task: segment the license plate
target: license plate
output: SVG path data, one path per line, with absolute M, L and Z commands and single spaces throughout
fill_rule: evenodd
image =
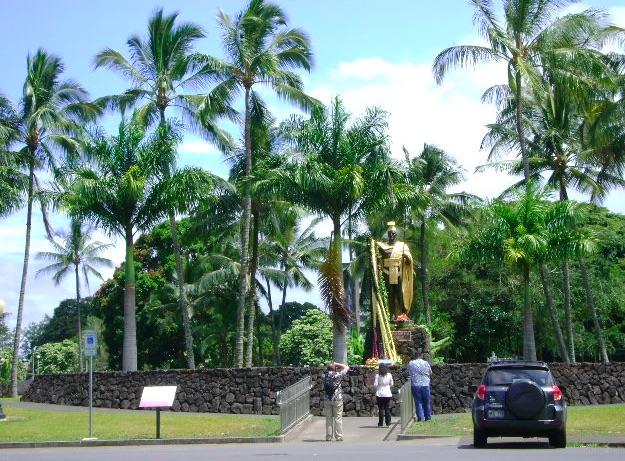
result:
M 503 418 L 504 416 L 504 411 L 502 410 L 488 410 L 488 418 L 492 419 L 499 418 Z

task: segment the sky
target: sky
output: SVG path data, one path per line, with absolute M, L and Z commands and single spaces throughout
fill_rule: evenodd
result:
M 481 92 L 492 85 L 505 82 L 505 66 L 496 64 L 451 72 L 440 86 L 434 82 L 431 69 L 435 56 L 449 46 L 478 43 L 479 38 L 472 22 L 472 10 L 466 0 L 307 0 L 277 0 L 288 16 L 290 26 L 302 29 L 311 37 L 315 65 L 310 74 L 303 75 L 306 91 L 326 103 L 338 95 L 356 117 L 368 107 L 377 106 L 389 112 L 389 131 L 393 156 L 403 157 L 402 146 L 416 156 L 425 142 L 439 146 L 452 155 L 465 170 L 466 181 L 459 188 L 488 199 L 496 196 L 515 179 L 495 172 L 474 173 L 476 166 L 486 163 L 487 153 L 479 149 L 486 125 L 494 121 L 495 108 L 480 101 Z M 166 13 L 178 11 L 180 21 L 192 21 L 204 28 L 207 37 L 198 42 L 197 50 L 222 58 L 216 17 L 220 9 L 234 16 L 246 3 L 240 0 L 179 0 L 175 1 L 121 0 L 1 0 L 0 5 L 0 63 L 0 93 L 17 102 L 23 84 L 27 55 L 41 47 L 63 59 L 66 77 L 79 81 L 94 98 L 123 91 L 128 86 L 118 76 L 105 69 L 93 70 L 94 55 L 106 47 L 126 53 L 125 41 L 132 35 L 146 35 L 148 17 L 161 6 Z M 34 275 L 45 263 L 35 257 L 37 251 L 50 251 L 41 222 L 41 213 L 34 213 L 31 254 L 23 321 L 24 326 L 50 315 L 61 300 L 74 297 L 74 287 L 70 278 L 57 287 L 47 278 Z M 15 324 L 24 248 L 26 212 L 22 211 L 0 220 L 0 301 L 6 304 L 9 325 Z M 217 149 L 196 136 L 186 135 L 179 149 L 180 164 L 200 166 L 225 177 L 228 169 Z M 625 0 L 588 0 L 572 7 L 577 11 L 587 8 L 599 8 L 610 14 L 613 23 L 625 28 Z M 117 265 L 123 261 L 123 243 L 100 233 L 97 239 L 116 243 L 108 255 Z M 609 196 L 604 205 L 613 211 L 625 214 L 625 201 L 621 190 Z M 274 103 L 271 111 L 280 120 L 297 111 L 285 103 Z M 319 295 L 314 289 L 311 293 L 297 292 L 292 294 L 294 300 L 320 303 Z M 66 217 L 54 216 L 53 225 L 60 229 L 68 226 Z M 83 293 L 94 293 L 99 284 L 98 280 L 92 280 L 89 288 L 83 287 Z M 108 116 L 104 125 L 111 130 L 117 122 Z M 112 274 L 112 269 L 103 269 L 105 278 Z M 323 235 L 330 227 L 322 226 L 318 231 Z

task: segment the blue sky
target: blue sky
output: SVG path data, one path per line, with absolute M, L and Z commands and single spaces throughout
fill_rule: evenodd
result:
M 485 131 L 484 125 L 494 120 L 494 109 L 478 99 L 485 88 L 505 80 L 505 69 L 499 65 L 490 65 L 479 69 L 453 72 L 440 87 L 432 81 L 431 66 L 436 54 L 449 46 L 476 42 L 478 38 L 472 23 L 472 11 L 465 0 L 416 1 L 412 0 L 284 0 L 278 2 L 288 14 L 291 26 L 303 29 L 311 37 L 316 67 L 305 78 L 307 91 L 325 102 L 339 94 L 356 116 L 368 106 L 377 105 L 390 112 L 389 127 L 394 155 L 400 156 L 403 145 L 415 154 L 424 142 L 436 144 L 450 152 L 467 171 L 467 181 L 461 186 L 465 190 L 486 197 L 495 196 L 511 182 L 511 178 L 492 173 L 472 174 L 475 167 L 485 162 L 486 154 L 479 151 L 479 143 Z M 18 98 L 24 78 L 26 55 L 40 47 L 62 57 L 66 67 L 66 76 L 77 80 L 95 97 L 122 91 L 127 85 L 108 70 L 93 71 L 93 56 L 105 46 L 125 52 L 125 42 L 131 34 L 144 35 L 148 18 L 155 9 L 163 7 L 166 12 L 178 11 L 180 20 L 196 22 L 206 30 L 207 37 L 199 42 L 197 50 L 222 57 L 215 18 L 219 8 L 232 15 L 244 5 L 244 1 L 210 0 L 194 1 L 104 0 L 1 0 L 0 11 L 3 26 L 0 30 L 0 92 L 14 101 Z M 25 212 L 0 220 L 0 300 L 5 300 L 7 312 L 15 314 L 23 253 Z M 33 277 L 41 262 L 32 260 L 24 313 L 24 325 L 50 314 L 61 299 L 74 295 L 70 280 L 56 288 L 46 279 Z M 227 170 L 215 148 L 194 136 L 186 136 L 179 150 L 181 163 L 199 165 L 224 176 Z M 625 27 L 625 0 L 589 0 L 574 8 L 592 7 L 606 10 L 618 25 Z M 33 252 L 48 250 L 39 217 L 35 216 L 33 232 Z M 609 197 L 606 204 L 612 210 L 625 213 L 625 205 L 620 191 Z M 272 106 L 279 119 L 295 111 L 282 103 Z M 292 295 L 300 301 L 319 302 L 318 293 Z M 119 244 L 110 256 L 118 264 L 123 258 L 123 248 Z M 65 218 L 56 217 L 54 222 L 61 227 Z M 94 280 L 91 291 L 98 287 Z M 8 323 L 15 323 L 12 314 Z

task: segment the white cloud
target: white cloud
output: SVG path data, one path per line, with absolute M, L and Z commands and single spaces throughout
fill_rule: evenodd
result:
M 391 138 L 393 155 L 397 157 L 403 156 L 401 149 L 403 145 L 415 156 L 425 143 L 435 144 L 450 153 L 467 171 L 467 182 L 462 186 L 475 194 L 493 197 L 514 180 L 492 172 L 473 174 L 475 167 L 486 162 L 486 153 L 479 151 L 480 142 L 486 131 L 485 124 L 493 122 L 495 115 L 494 107 L 480 102 L 480 96 L 486 88 L 505 81 L 505 64 L 490 64 L 477 70 L 460 70 L 449 73 L 442 85 L 437 85 L 433 77 L 430 64 L 405 62 L 393 63 L 377 56 L 339 64 L 331 73 L 329 80 L 311 90 L 312 94 L 327 103 L 333 95 L 339 94 L 350 111 L 356 116 L 363 113 L 367 106 L 377 106 L 389 112 L 389 133 Z
M 181 143 L 178 149 L 179 153 L 190 154 L 200 154 L 204 155 L 211 154 L 217 154 L 219 153 L 216 147 L 212 144 L 208 142 L 201 140 L 188 140 Z

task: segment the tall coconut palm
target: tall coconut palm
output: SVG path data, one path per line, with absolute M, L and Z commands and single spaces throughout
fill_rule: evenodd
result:
M 433 145 L 425 144 L 420 154 L 411 159 L 408 151 L 404 149 L 406 157 L 406 182 L 419 190 L 417 203 L 410 204 L 413 212 L 418 217 L 420 232 L 420 265 L 423 305 L 426 322 L 431 324 L 431 313 L 429 297 L 428 251 L 427 232 L 428 222 L 441 223 L 453 226 L 460 224 L 463 215 L 467 210 L 466 204 L 473 197 L 465 193 L 452 193 L 448 191 L 451 187 L 458 185 L 463 179 L 462 172 L 459 166 L 447 153 Z
M 257 177 L 265 175 L 282 162 L 282 158 L 277 154 L 281 141 L 277 130 L 274 125 L 274 119 L 263 104 L 254 104 L 251 109 L 251 119 L 250 134 L 253 159 L 253 176 Z M 259 262 L 260 233 L 267 214 L 273 214 L 275 202 L 275 197 L 252 194 L 251 211 L 251 257 L 249 267 L 249 276 L 251 281 L 256 279 Z M 255 313 L 256 309 L 250 307 L 257 305 L 257 288 L 261 286 L 251 286 L 246 303 L 249 308 L 247 312 L 247 339 L 245 357 L 245 366 L 251 367 L 253 354 Z M 240 148 L 234 150 L 228 159 L 232 164 L 230 175 L 231 180 L 241 185 L 250 179 L 245 174 L 246 155 L 244 140 Z
M 433 66 L 433 71 L 437 82 L 441 83 L 449 70 L 455 67 L 472 66 L 488 62 L 502 62 L 507 65 L 508 79 L 507 88 L 495 87 L 490 90 L 491 94 L 508 92 L 513 102 L 514 111 L 514 128 L 516 132 L 522 163 L 524 180 L 528 181 L 530 176 L 529 153 L 527 148 L 526 129 L 524 121 L 524 94 L 525 86 L 541 79 L 539 68 L 557 56 L 567 56 L 569 63 L 577 61 L 578 56 L 596 55 L 593 50 L 581 46 L 587 38 L 589 27 L 595 28 L 599 19 L 596 14 L 589 12 L 568 15 L 561 17 L 564 7 L 578 0 L 501 0 L 503 18 L 499 18 L 490 0 L 470 0 L 474 8 L 474 21 L 477 25 L 481 36 L 487 42 L 486 46 L 463 45 L 447 48 L 436 57 Z M 564 67 L 560 75 L 554 67 L 554 76 L 570 79 L 575 75 L 571 67 Z
M 535 83 L 531 90 L 531 96 L 528 100 L 527 116 L 529 131 L 530 165 L 530 177 L 535 180 L 546 179 L 547 187 L 558 191 L 560 201 L 568 201 L 570 188 L 588 194 L 596 200 L 605 196 L 607 190 L 625 185 L 623 177 L 610 171 L 618 167 L 618 161 L 609 166 L 600 158 L 622 158 L 619 154 L 614 155 L 622 145 L 622 137 L 617 134 L 620 130 L 610 130 L 610 137 L 591 135 L 596 132 L 589 123 L 588 107 L 597 107 L 596 99 L 601 97 L 602 87 L 589 90 L 582 99 L 565 83 L 551 80 L 547 72 L 540 83 Z M 564 306 L 568 351 L 562 351 L 564 358 L 575 362 L 576 357 L 571 302 L 570 271 L 569 258 L 575 255 L 565 255 L 559 262 L 562 266 Z M 510 129 L 510 119 L 506 122 L 505 117 L 499 123 L 491 125 L 485 140 L 486 144 L 493 146 L 489 159 L 496 155 L 503 147 L 517 142 L 516 133 Z M 522 166 L 516 159 L 491 163 L 485 166 L 504 169 L 517 174 L 521 172 Z M 590 291 L 586 292 L 588 307 L 592 315 L 594 305 L 592 288 L 589 282 L 586 286 Z M 546 268 L 540 268 L 543 284 L 548 283 Z M 559 327 L 556 316 L 552 313 L 556 333 L 559 337 Z M 549 288 L 544 286 L 548 308 L 552 299 L 548 294 Z M 602 332 L 597 330 L 598 343 L 602 344 Z M 588 270 L 582 260 L 580 267 L 583 272 Z M 614 104 L 606 101 L 604 107 Z M 584 132 L 588 136 L 580 136 Z
M 37 271 L 36 275 L 51 275 L 55 285 L 59 285 L 65 278 L 73 273 L 75 280 L 76 300 L 78 312 L 77 325 L 78 344 L 80 371 L 82 372 L 81 334 L 80 283 L 81 272 L 84 283 L 88 288 L 90 275 L 99 279 L 104 280 L 97 268 L 99 266 L 112 267 L 112 261 L 100 255 L 111 248 L 112 244 L 105 244 L 92 239 L 92 229 L 83 225 L 80 221 L 72 218 L 69 233 L 59 233 L 60 242 L 54 238 L 48 239 L 54 251 L 48 252 L 40 252 L 36 255 L 39 259 L 46 260 L 52 263 Z
M 349 125 L 350 114 L 346 111 L 340 99 L 336 98 L 328 110 L 315 109 L 310 119 L 292 118 L 283 127 L 286 138 L 292 142 L 299 155 L 292 162 L 277 170 L 271 178 L 258 182 L 258 189 L 267 190 L 292 202 L 303 206 L 321 217 L 330 219 L 333 227 L 332 239 L 328 249 L 328 255 L 320 270 L 320 288 L 333 318 L 334 330 L 334 356 L 336 361 L 346 363 L 346 328 L 350 314 L 345 304 L 345 293 L 343 284 L 341 220 L 353 209 L 356 216 L 363 214 L 366 204 L 382 201 L 391 190 L 386 133 L 386 114 L 378 109 L 368 109 L 365 115 Z
M 235 117 L 234 113 L 223 99 L 193 92 L 207 87 L 210 77 L 208 70 L 200 64 L 198 56 L 192 52 L 195 42 L 204 36 L 202 29 L 193 23 L 176 23 L 177 13 L 166 15 L 159 8 L 148 21 L 148 35 L 145 39 L 134 35 L 127 42 L 130 60 L 119 52 L 111 49 L 102 50 L 95 58 L 95 67 L 108 67 L 130 80 L 133 86 L 122 94 L 100 98 L 102 103 L 116 108 L 139 107 L 135 115 L 147 126 L 155 120 L 161 126 L 166 123 L 166 111 L 170 108 L 177 111 L 189 127 L 221 146 L 230 146 L 230 137 L 217 126 L 216 121 L 220 116 Z M 192 333 L 189 312 L 189 304 L 184 288 L 184 268 L 176 222 L 175 210 L 167 212 L 171 228 L 173 249 L 175 257 L 180 309 L 185 337 L 186 358 L 189 369 L 195 368 Z M 174 174 L 172 165 L 169 177 Z M 183 93 L 191 89 L 191 94 Z
M 292 69 L 310 70 L 312 63 L 312 55 L 308 38 L 301 30 L 287 28 L 287 17 L 280 7 L 264 0 L 250 0 L 246 7 L 233 18 L 223 12 L 218 14 L 218 23 L 222 30 L 222 46 L 227 55 L 225 60 L 219 60 L 206 56 L 204 60 L 205 65 L 212 70 L 212 75 L 219 82 L 213 92 L 229 101 L 242 93 L 244 101 L 244 122 L 245 176 L 250 176 L 253 165 L 251 131 L 251 115 L 253 106 L 263 104 L 261 94 L 254 88 L 260 85 L 275 92 L 279 97 L 293 103 L 306 110 L 317 104 L 316 100 L 304 94 L 302 80 Z M 249 248 L 249 238 L 251 215 L 251 196 L 249 190 L 243 190 L 243 211 L 241 231 L 241 269 L 239 279 L 239 296 L 237 312 L 237 328 L 236 363 L 239 367 L 243 365 L 243 348 L 245 304 L 248 297 Z
M 17 369 L 23 311 L 29 262 L 33 203 L 38 200 L 42 204 L 43 196 L 36 172 L 41 171 L 55 171 L 59 159 L 57 153 L 75 154 L 79 151 L 80 143 L 78 139 L 83 131 L 82 127 L 85 122 L 94 119 L 99 113 L 98 107 L 87 102 L 87 92 L 72 80 L 62 80 L 64 65 L 59 58 L 40 49 L 33 55 L 27 56 L 27 72 L 22 94 L 19 103 L 19 110 L 14 110 L 17 133 L 9 148 L 17 153 L 17 161 L 25 171 L 26 222 L 24 257 L 14 339 L 14 350 L 11 376 L 12 384 L 12 395 L 17 397 Z

